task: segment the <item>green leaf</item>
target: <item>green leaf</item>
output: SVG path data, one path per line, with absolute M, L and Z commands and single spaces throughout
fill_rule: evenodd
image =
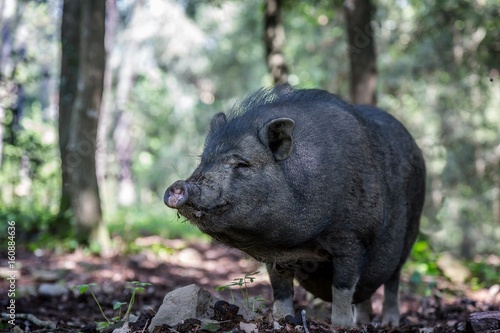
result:
M 105 322 L 96 322 L 97 328 L 98 331 L 102 331 L 112 324 L 113 323 Z
M 115 302 L 113 305 L 113 310 L 116 310 L 127 304 L 126 302 Z
M 125 288 L 131 289 L 138 290 L 136 291 L 142 292 L 144 291 L 144 287 L 150 286 L 152 284 L 150 283 L 137 281 L 133 281 L 128 283 L 131 284 Z
M 95 283 L 90 283 L 88 284 L 80 284 L 73 287 L 75 289 L 79 289 L 77 290 L 81 293 L 79 294 L 85 294 L 90 287 L 97 286 L 97 284 Z
M 77 289 L 78 289 L 80 293 L 80 294 L 84 294 L 89 288 L 89 285 L 87 284 L 83 284 L 81 285 L 77 285 L 72 288 Z

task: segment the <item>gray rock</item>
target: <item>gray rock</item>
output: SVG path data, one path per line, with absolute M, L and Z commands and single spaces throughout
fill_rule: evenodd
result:
M 213 317 L 213 305 L 218 299 L 215 297 L 208 291 L 195 284 L 192 284 L 175 290 L 169 293 L 165 296 L 162 304 L 153 318 L 149 327 L 149 331 L 153 331 L 156 326 L 160 326 L 164 324 L 174 326 L 179 323 L 188 318 L 209 319 Z
M 173 327 L 181 323 L 186 319 L 195 318 L 202 322 L 202 326 L 213 327 L 217 326 L 218 322 L 209 319 L 214 318 L 214 305 L 219 299 L 206 290 L 197 285 L 194 284 L 179 288 L 165 295 L 163 302 L 156 314 L 153 318 L 149 327 L 149 331 L 153 331 L 156 326 L 160 326 L 165 324 Z M 251 309 L 251 307 L 242 300 L 235 302 L 238 307 L 238 315 L 242 316 L 244 320 L 249 321 L 262 316 Z M 251 299 L 250 304 L 256 308 L 261 304 Z

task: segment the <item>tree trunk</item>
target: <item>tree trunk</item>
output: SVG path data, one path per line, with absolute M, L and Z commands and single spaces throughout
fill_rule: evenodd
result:
M 373 34 L 373 30 L 371 24 L 374 12 L 374 8 L 369 0 L 345 0 L 344 7 L 344 11 L 347 25 L 350 65 L 351 74 L 350 75 L 350 89 L 352 102 L 356 104 L 361 104 L 376 105 L 376 78 L 377 74 L 376 65 L 376 58 Z
M 0 97 L 2 100 L 0 104 L 0 170 L 2 169 L 3 149 L 3 144 L 6 125 L 6 110 L 7 100 L 11 99 L 13 93 L 14 84 L 13 80 L 16 64 L 13 56 L 14 38 L 21 15 L 22 10 L 16 0 L 0 0 L 0 30 L 2 33 L 0 37 L 0 79 L 2 83 L 0 86 Z
M 97 136 L 97 147 L 99 147 L 96 152 L 96 173 L 101 195 L 105 195 L 105 193 L 114 193 L 115 190 L 111 188 L 112 184 L 107 180 L 110 175 L 109 163 L 110 159 L 109 152 L 112 151 L 111 145 L 109 144 L 110 132 L 112 130 L 111 123 L 112 112 L 115 101 L 113 85 L 113 69 L 111 65 L 111 57 L 107 57 L 104 76 L 104 84 L 103 93 L 100 111 L 99 124 Z M 105 50 L 111 50 L 116 37 L 116 33 L 119 21 L 119 15 L 116 0 L 106 0 L 105 45 Z M 107 202 L 113 204 L 115 200 Z M 115 159 L 114 156 L 110 158 Z
M 102 214 L 96 172 L 96 147 L 98 123 L 103 91 L 106 56 L 104 41 L 105 33 L 105 12 L 106 2 L 101 0 L 80 0 L 81 15 L 80 26 L 79 69 L 78 74 L 77 91 L 73 106 L 71 121 L 67 161 L 70 175 L 72 207 L 76 223 L 78 240 L 83 243 L 98 243 L 105 253 L 109 248 L 109 237 L 108 232 L 102 221 Z
M 285 33 L 281 18 L 281 0 L 265 0 L 265 14 L 264 21 L 265 25 L 264 38 L 266 49 L 266 55 L 268 66 L 273 78 L 275 84 L 286 83 L 288 82 L 288 71 L 283 54 L 283 47 L 285 39 Z
M 63 4 L 63 11 L 61 27 L 61 65 L 59 95 L 59 118 L 58 122 L 59 140 L 59 146 L 61 158 L 62 179 L 60 204 L 59 213 L 61 217 L 65 216 L 71 207 L 71 193 L 68 157 L 68 148 L 71 129 L 71 118 L 73 105 L 77 89 L 77 82 L 79 63 L 80 29 L 80 1 L 65 0 Z M 68 221 L 67 217 L 62 219 L 62 221 Z
M 126 106 L 130 99 L 130 95 L 132 90 L 136 73 L 135 56 L 138 51 L 139 47 L 137 39 L 132 34 L 145 5 L 143 1 L 137 1 L 132 9 L 131 18 L 131 30 L 124 36 L 128 42 L 123 51 L 117 76 L 114 117 L 112 135 L 114 151 L 119 164 L 119 168 L 117 176 L 118 186 L 118 204 L 122 206 L 130 206 L 135 202 L 136 198 L 135 187 L 132 170 L 133 150 L 133 143 L 129 134 L 133 124 L 133 120 L 131 114 L 126 110 Z

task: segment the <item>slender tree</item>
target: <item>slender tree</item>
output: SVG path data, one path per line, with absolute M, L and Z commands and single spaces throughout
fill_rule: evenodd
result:
M 374 12 L 374 8 L 370 0 L 345 0 L 344 7 L 344 12 L 347 24 L 350 65 L 350 91 L 352 102 L 358 104 L 363 104 L 376 105 L 376 79 L 377 75 L 375 47 L 373 32 L 371 24 Z
M 77 80 L 79 64 L 80 30 L 80 1 L 64 1 L 61 28 L 61 63 L 59 93 L 59 119 L 58 123 L 59 139 L 59 146 L 62 164 L 62 179 L 60 209 L 60 215 L 64 217 L 71 207 L 71 197 L 70 176 L 68 168 L 68 148 L 71 129 L 71 118 L 73 105 L 77 89 Z M 66 217 L 61 221 L 69 221 Z
M 140 19 L 144 12 L 146 6 L 143 1 L 137 1 L 131 9 L 130 18 L 130 27 L 125 37 L 128 41 L 121 54 L 122 58 L 120 62 L 120 66 L 118 70 L 114 103 L 113 118 L 111 134 L 113 146 L 119 166 L 119 170 L 117 176 L 119 194 L 117 199 L 119 204 L 125 206 L 131 205 L 135 200 L 136 195 L 132 170 L 133 158 L 133 140 L 129 134 L 133 123 L 131 113 L 126 111 L 126 106 L 129 101 L 134 83 L 134 78 L 137 73 L 137 67 L 135 63 L 135 56 L 139 49 L 139 43 L 137 39 L 133 37 L 133 33 L 140 27 Z
M 266 55 L 268 66 L 273 78 L 275 84 L 288 82 L 288 69 L 283 54 L 283 47 L 285 39 L 285 33 L 281 18 L 281 0 L 265 0 L 265 14 L 264 21 L 265 25 L 264 34 L 264 40 L 266 48 Z
M 108 232 L 102 221 L 102 213 L 96 171 L 96 148 L 98 123 L 103 92 L 106 57 L 105 46 L 105 14 L 106 2 L 101 0 L 80 0 L 80 16 L 78 58 L 77 87 L 69 122 L 69 142 L 67 146 L 66 166 L 70 174 L 71 205 L 76 223 L 78 240 L 83 243 L 89 243 L 94 242 L 100 245 L 103 251 L 107 251 L 109 247 L 109 237 Z

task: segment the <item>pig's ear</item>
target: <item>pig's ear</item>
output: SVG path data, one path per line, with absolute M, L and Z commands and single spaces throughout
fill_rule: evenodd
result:
M 224 113 L 220 112 L 221 113 L 218 113 L 212 118 L 210 127 L 210 131 L 213 131 L 221 127 L 226 124 L 227 121 L 226 116 Z
M 292 151 L 293 142 L 292 133 L 295 123 L 291 118 L 278 118 L 273 120 L 272 120 L 262 127 L 259 132 L 259 138 L 262 143 L 270 149 L 277 161 L 280 161 L 288 158 Z

